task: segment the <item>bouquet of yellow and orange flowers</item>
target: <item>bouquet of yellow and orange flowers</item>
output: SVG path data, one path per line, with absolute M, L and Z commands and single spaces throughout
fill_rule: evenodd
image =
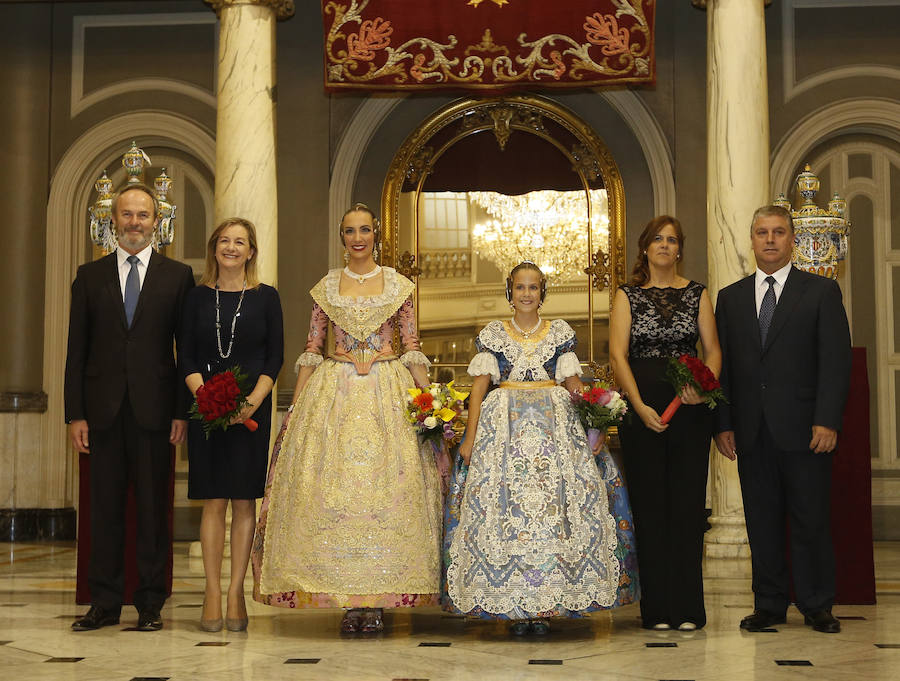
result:
M 423 389 L 415 388 L 408 389 L 407 404 L 407 419 L 414 427 L 423 442 L 430 441 L 437 445 L 460 439 L 465 428 L 465 424 L 461 415 L 464 408 L 464 400 L 468 397 L 468 393 L 456 391 L 452 381 L 446 384 L 433 383 Z

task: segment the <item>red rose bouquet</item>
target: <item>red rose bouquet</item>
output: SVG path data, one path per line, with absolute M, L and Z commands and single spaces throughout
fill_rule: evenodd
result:
M 201 421 L 203 429 L 208 440 L 211 432 L 217 429 L 227 430 L 231 423 L 232 418 L 239 414 L 250 403 L 247 401 L 246 376 L 238 365 L 230 369 L 212 376 L 198 388 L 195 400 L 190 410 L 191 418 Z M 242 422 L 250 431 L 256 431 L 259 425 L 252 419 L 247 419 Z
M 584 386 L 581 392 L 572 394 L 572 401 L 581 423 L 587 434 L 592 450 L 601 435 L 612 425 L 619 423 L 627 410 L 627 404 L 618 392 L 604 383 L 599 382 L 591 386 Z
M 698 358 L 683 353 L 679 358 L 669 358 L 665 375 L 677 393 L 660 417 L 663 424 L 668 423 L 682 403 L 680 396 L 681 391 L 688 385 L 692 385 L 710 409 L 714 408 L 717 402 L 725 399 L 720 383 L 710 369 Z

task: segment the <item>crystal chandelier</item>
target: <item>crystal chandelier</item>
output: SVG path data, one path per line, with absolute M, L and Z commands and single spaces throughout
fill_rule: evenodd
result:
M 472 229 L 472 245 L 478 254 L 494 263 L 504 273 L 523 260 L 531 260 L 537 264 L 552 283 L 581 276 L 588 256 L 588 207 L 584 191 L 539 190 L 520 195 L 506 195 L 495 192 L 468 192 L 469 201 L 485 210 L 492 219 L 474 225 Z M 608 243 L 609 227 L 606 189 L 590 190 L 592 239 L 595 246 Z

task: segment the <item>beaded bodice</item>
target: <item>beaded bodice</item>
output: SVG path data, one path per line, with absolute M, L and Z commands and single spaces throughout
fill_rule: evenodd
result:
M 705 286 L 692 280 L 684 288 L 643 288 L 626 284 L 621 287 L 628 299 L 631 309 L 631 323 L 629 349 L 629 358 L 634 359 L 677 357 L 684 354 L 696 356 L 696 345 L 699 338 L 698 316 L 701 296 Z

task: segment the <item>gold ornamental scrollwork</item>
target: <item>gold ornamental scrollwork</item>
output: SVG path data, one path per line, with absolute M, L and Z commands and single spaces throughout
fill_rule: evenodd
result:
M 593 287 L 598 291 L 602 291 L 609 286 L 611 277 L 610 262 L 609 256 L 601 247 L 596 252 L 591 255 L 591 265 L 584 269 L 584 273 L 591 277 Z
M 514 105 L 501 104 L 474 109 L 465 113 L 460 120 L 459 133 L 465 133 L 480 129 L 491 129 L 501 150 L 504 150 L 513 129 L 517 128 L 522 129 L 535 133 L 546 133 L 542 116 L 531 110 L 524 109 Z
M 576 173 L 584 173 L 591 181 L 595 181 L 602 173 L 599 159 L 584 145 L 574 145 L 571 151 L 571 155 L 574 160 L 573 169 Z
M 204 3 L 214 10 L 217 16 L 220 16 L 221 10 L 227 7 L 232 7 L 244 5 L 257 5 L 271 8 L 274 12 L 277 20 L 281 21 L 291 18 L 295 12 L 295 4 L 294 0 L 204 0 Z
M 488 0 L 468 0 L 467 4 L 470 6 L 477 7 L 481 4 Z M 505 5 L 509 3 L 509 0 L 489 0 L 491 2 L 499 7 L 503 7 Z
M 405 251 L 399 258 L 398 264 L 396 268 L 397 272 L 410 279 L 417 277 L 421 274 L 421 269 L 415 265 L 416 259 L 414 255 L 409 251 Z
M 589 361 L 588 365 L 591 371 L 592 378 L 597 381 L 601 381 L 610 384 L 614 383 L 613 373 L 610 364 L 600 364 L 594 361 Z
M 408 163 L 405 172 L 405 180 L 412 184 L 417 184 L 420 178 L 427 174 L 429 170 L 434 151 L 432 147 L 426 146 L 418 150 Z

